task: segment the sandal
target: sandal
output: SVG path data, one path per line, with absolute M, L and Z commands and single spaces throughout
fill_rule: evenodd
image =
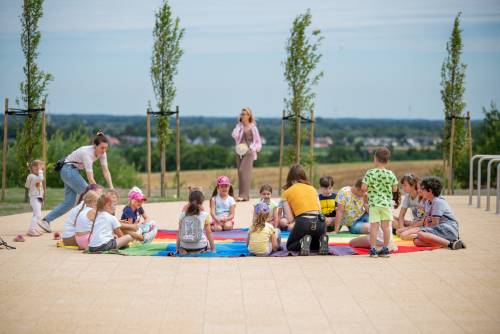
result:
M 17 235 L 13 240 L 15 242 L 25 242 L 25 238 L 21 235 Z

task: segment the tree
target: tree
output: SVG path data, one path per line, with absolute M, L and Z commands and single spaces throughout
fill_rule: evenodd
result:
M 180 28 L 180 20 L 177 16 L 174 20 L 172 12 L 167 0 L 165 0 L 162 5 L 155 14 L 155 24 L 153 32 L 154 43 L 153 48 L 152 61 L 150 73 L 154 92 L 156 100 L 156 105 L 160 112 L 169 112 L 176 94 L 176 89 L 174 85 L 174 77 L 177 73 L 177 67 L 183 52 L 180 46 L 180 42 L 183 37 L 185 30 Z M 157 128 L 158 148 L 160 152 L 161 166 L 161 197 L 165 196 L 165 177 L 166 161 L 165 149 L 168 143 L 171 132 L 169 129 L 168 115 L 160 115 L 156 123 Z
M 23 71 L 25 75 L 25 81 L 21 82 L 20 87 L 21 97 L 16 99 L 16 103 L 23 106 L 26 109 L 31 109 L 40 108 L 48 96 L 46 90 L 48 84 L 53 78 L 51 74 L 43 72 L 38 66 L 36 62 L 39 54 L 38 48 L 41 38 L 41 34 L 38 28 L 38 23 L 43 14 L 43 0 L 24 0 L 23 7 L 23 11 L 20 17 L 22 29 L 21 36 L 21 45 L 25 60 Z M 24 166 L 40 154 L 40 142 L 41 120 L 38 113 L 29 113 L 23 125 L 21 125 L 20 134 L 16 136 L 15 155 L 18 168 L 17 169 L 20 180 L 25 177 L 28 169 Z
M 466 65 L 461 62 L 461 57 L 463 50 L 460 25 L 460 20 L 461 12 L 455 18 L 452 32 L 449 41 L 447 42 L 446 49 L 448 53 L 447 57 L 443 63 L 441 71 L 441 96 L 444 106 L 445 119 L 443 145 L 443 157 L 445 164 L 449 159 L 449 154 L 451 142 L 451 120 L 456 117 L 463 117 L 463 114 L 466 104 L 463 99 L 465 88 L 464 84 Z M 447 167 L 451 170 L 451 178 L 449 181 L 453 190 L 454 161 L 460 160 L 461 155 L 465 154 L 465 141 L 466 137 L 465 120 L 460 118 L 455 119 L 452 159 L 452 165 Z
M 311 14 L 309 9 L 306 13 L 298 15 L 294 20 L 286 46 L 287 58 L 283 64 L 285 68 L 284 75 L 288 85 L 288 97 L 284 98 L 285 109 L 288 116 L 292 116 L 290 119 L 292 127 L 291 131 L 291 135 L 295 143 L 295 152 L 291 151 L 292 158 L 296 163 L 300 163 L 300 158 L 301 142 L 303 138 L 301 134 L 301 117 L 309 117 L 315 106 L 314 101 L 316 95 L 312 88 L 317 85 L 320 79 L 323 75 L 323 72 L 315 73 L 318 64 L 322 56 L 317 52 L 323 38 L 320 34 L 320 30 L 314 30 L 309 36 L 306 30 L 311 24 Z

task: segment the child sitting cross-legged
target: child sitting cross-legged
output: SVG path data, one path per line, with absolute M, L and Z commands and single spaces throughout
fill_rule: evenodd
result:
M 264 202 L 259 202 L 254 208 L 253 222 L 247 238 L 247 246 L 250 254 L 261 256 L 265 256 L 269 255 L 274 251 L 281 249 L 281 243 L 280 230 L 269 223 L 266 222 L 270 212 L 269 206 Z
M 138 187 L 133 187 L 128 194 L 129 203 L 123 210 L 121 218 L 121 229 L 125 234 L 129 234 L 136 240 L 146 243 L 151 242 L 157 234 L 157 224 L 146 215 L 143 204 L 147 199 Z M 142 217 L 143 221 L 140 221 Z
M 320 186 L 319 193 L 319 199 L 322 213 L 325 217 L 325 221 L 327 225 L 327 230 L 331 232 L 335 230 L 334 224 L 335 220 L 336 212 L 336 202 L 335 202 L 337 194 L 333 192 L 334 181 L 331 176 L 322 176 L 319 181 Z
M 404 235 L 413 240 L 415 245 L 421 247 L 447 247 L 454 250 L 465 248 L 465 245 L 459 237 L 459 229 L 458 222 L 449 205 L 441 196 L 442 184 L 441 179 L 434 177 L 425 177 L 420 184 L 423 198 L 427 200 L 430 205 L 428 218 L 424 220 L 424 226 L 416 227 L 411 227 L 404 231 Z
M 189 203 L 186 212 L 181 213 L 176 243 L 176 249 L 179 254 L 198 253 L 209 251 L 215 252 L 216 248 L 210 226 L 210 214 L 202 210 L 202 206 L 204 201 L 204 196 L 202 192 L 198 190 L 192 190 L 189 195 Z
M 211 224 L 212 231 L 232 230 L 234 225 L 234 219 L 236 202 L 233 196 L 234 192 L 228 176 L 219 176 L 217 179 L 217 185 L 213 192 L 210 202 L 210 212 L 212 219 L 212 226 Z

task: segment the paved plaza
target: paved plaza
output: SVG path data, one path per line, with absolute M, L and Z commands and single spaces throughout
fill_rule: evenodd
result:
M 29 238 L 23 243 L 11 242 L 15 235 L 26 232 L 31 217 L 29 213 L 0 217 L 0 235 L 17 250 L 0 250 L 0 333 L 215 333 L 273 333 L 500 333 L 500 215 L 467 206 L 467 197 L 447 197 L 459 220 L 461 235 L 467 246 L 466 250 L 452 251 L 447 249 L 394 255 L 388 259 L 363 256 L 327 256 L 272 258 L 203 258 L 141 257 L 110 255 L 89 255 L 73 250 L 56 248 L 52 235 L 45 234 L 38 238 Z M 183 203 L 154 203 L 145 205 L 145 210 L 165 229 L 177 228 L 177 218 Z M 248 227 L 252 211 L 250 203 L 241 203 L 236 208 L 236 227 Z M 63 219 L 57 219 L 54 230 L 61 230 Z

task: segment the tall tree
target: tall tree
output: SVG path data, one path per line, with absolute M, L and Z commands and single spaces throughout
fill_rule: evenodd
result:
M 23 71 L 25 75 L 25 79 L 20 85 L 20 97 L 16 99 L 16 103 L 27 109 L 33 109 L 40 108 L 47 97 L 46 89 L 49 81 L 53 80 L 52 75 L 41 70 L 37 64 L 37 59 L 39 55 L 38 49 L 41 38 L 41 34 L 39 30 L 39 21 L 43 14 L 43 0 L 24 0 L 23 5 L 23 11 L 20 17 L 22 30 L 21 35 L 21 45 L 25 60 Z M 15 154 L 17 165 L 22 167 L 18 169 L 20 179 L 26 176 L 27 168 L 24 168 L 28 163 L 40 154 L 41 140 L 40 142 L 41 124 L 41 118 L 38 113 L 29 113 L 25 121 L 20 130 L 20 134 L 16 136 Z
M 155 14 L 155 24 L 153 32 L 154 43 L 153 48 L 151 69 L 150 71 L 153 88 L 156 100 L 156 105 L 159 110 L 165 112 L 170 111 L 174 99 L 176 94 L 176 89 L 174 83 L 174 77 L 177 73 L 177 67 L 183 52 L 180 46 L 180 42 L 184 35 L 185 29 L 180 28 L 180 20 L 177 16 L 174 20 L 172 11 L 167 0 L 165 0 L 162 5 Z M 161 197 L 165 196 L 165 178 L 166 160 L 165 149 L 168 143 L 171 132 L 169 126 L 168 115 L 160 115 L 156 123 L 157 128 L 158 148 L 160 152 L 161 166 Z
M 452 32 L 449 40 L 446 45 L 446 49 L 448 54 L 442 65 L 441 74 L 441 96 L 444 106 L 445 122 L 443 144 L 443 157 L 445 164 L 449 160 L 449 156 L 451 141 L 451 118 L 458 117 L 463 117 L 466 104 L 463 98 L 465 90 L 465 75 L 466 65 L 461 62 L 461 57 L 463 50 L 463 46 L 461 34 L 460 23 L 461 12 L 455 18 Z M 453 179 L 455 164 L 454 162 L 460 159 L 461 155 L 465 154 L 466 143 L 465 141 L 466 137 L 465 120 L 459 118 L 455 120 L 453 147 L 453 158 L 452 165 L 447 167 L 451 169 L 452 178 L 448 181 L 451 185 L 451 189 L 453 189 Z
M 306 30 L 311 24 L 312 16 L 309 9 L 305 13 L 297 16 L 294 20 L 286 46 L 287 59 L 283 64 L 285 68 L 284 75 L 288 85 L 288 96 L 284 98 L 285 110 L 287 115 L 291 116 L 291 135 L 295 144 L 295 151 L 289 151 L 291 160 L 299 164 L 300 160 L 301 143 L 305 134 L 301 134 L 301 118 L 305 117 L 309 118 L 315 106 L 314 100 L 317 94 L 312 90 L 323 75 L 322 71 L 316 73 L 316 69 L 322 56 L 318 51 L 323 38 L 320 33 L 320 30 L 315 30 L 309 34 Z

